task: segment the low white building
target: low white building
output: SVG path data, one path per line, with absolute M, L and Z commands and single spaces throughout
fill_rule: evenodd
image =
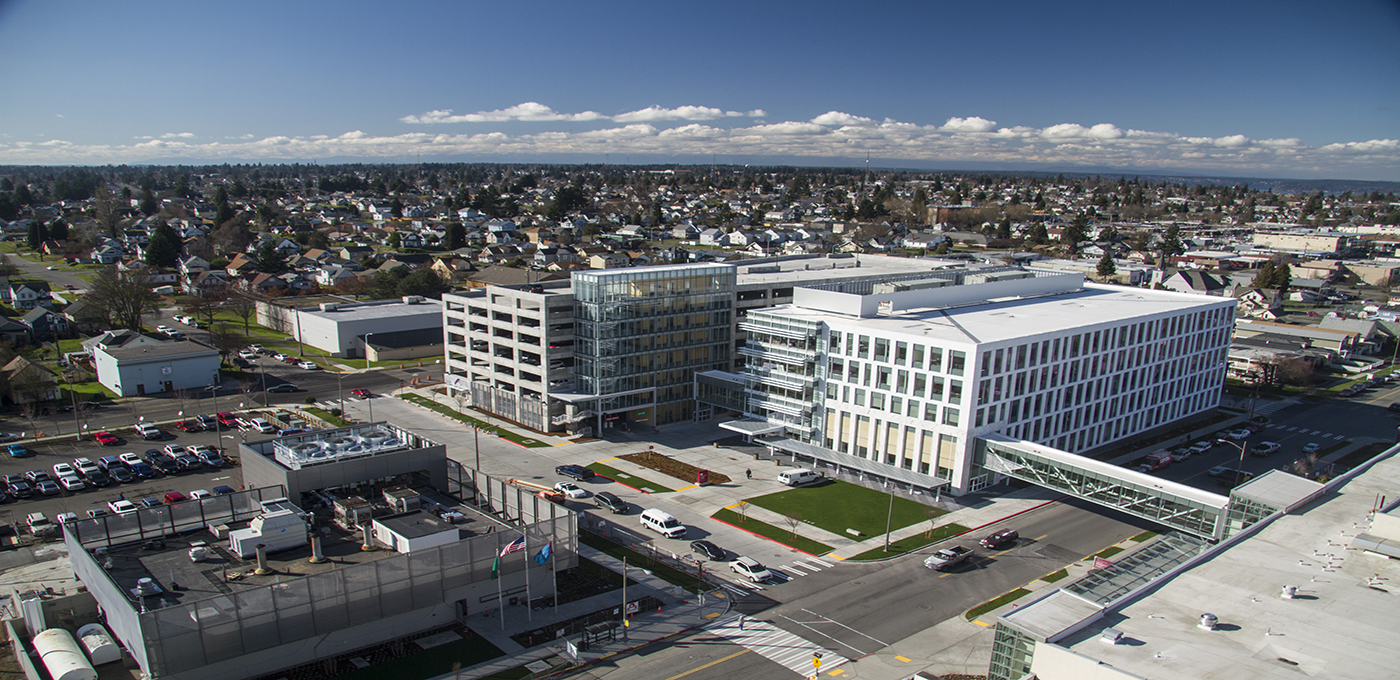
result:
M 280 328 L 290 336 L 304 343 L 343 358 L 363 358 L 365 354 L 365 336 L 374 334 L 416 330 L 435 329 L 441 334 L 443 302 L 416 296 L 407 296 L 401 299 L 350 304 L 340 303 L 323 303 L 317 307 L 302 309 L 260 306 L 259 322 L 274 328 Z M 279 319 L 264 320 L 264 314 L 279 314 Z
M 95 346 L 92 350 L 98 381 L 116 394 L 123 396 L 137 396 L 183 389 L 199 389 L 219 383 L 220 355 L 215 348 L 194 341 L 182 340 L 118 347 Z

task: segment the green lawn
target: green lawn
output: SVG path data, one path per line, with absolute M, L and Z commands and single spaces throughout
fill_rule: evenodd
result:
M 580 542 L 619 560 L 626 558 L 630 571 L 632 567 L 643 567 L 659 578 L 671 584 L 685 588 L 691 592 L 704 592 L 713 589 L 707 583 L 691 574 L 687 573 L 655 560 L 646 555 L 619 545 L 608 540 L 582 531 L 579 537 Z
M 969 528 L 953 523 L 937 527 L 930 538 L 926 538 L 921 534 L 892 542 L 889 552 L 885 552 L 882 539 L 881 546 L 861 553 L 848 559 L 848 561 L 857 561 L 876 560 L 900 555 L 917 550 L 926 546 L 966 532 Z
M 268 349 L 287 354 L 304 357 L 325 368 L 333 368 L 331 363 L 341 361 L 331 356 L 331 353 L 303 343 L 299 346 L 295 341 L 286 341 L 291 334 L 262 326 L 250 320 L 245 333 L 244 320 L 230 312 L 222 310 L 213 316 L 215 323 L 225 323 L 233 330 L 248 337 L 249 344 L 261 344 Z
M 303 407 L 302 410 L 330 424 L 334 427 L 346 427 L 354 424 L 341 417 L 333 415 L 328 411 L 323 409 L 311 407 Z
M 61 391 L 72 391 L 78 401 L 105 401 L 118 397 L 114 392 L 97 382 L 81 382 L 83 383 L 60 384 Z M 65 403 L 67 395 L 60 395 L 60 403 Z
M 626 473 L 601 463 L 594 463 L 586 466 L 599 475 L 634 488 L 652 493 L 671 492 L 675 490 L 665 486 L 629 473 Z
M 1031 592 L 1023 588 L 1019 588 L 972 609 L 965 614 L 965 618 L 970 621 L 982 615 L 998 608 L 1030 593 Z
M 1144 542 L 1158 535 L 1156 531 L 1149 530 L 1140 533 L 1132 537 L 1131 540 L 1138 542 Z
M 1054 583 L 1067 577 L 1068 573 L 1067 569 L 1061 569 L 1040 579 L 1048 583 Z
M 1111 546 L 1093 555 L 1084 559 L 1087 560 L 1091 560 L 1095 557 L 1105 558 L 1106 559 L 1124 551 L 1123 547 L 1116 546 Z
M 885 534 L 890 508 L 890 494 L 841 481 L 833 480 L 827 482 L 747 499 L 752 504 L 786 516 L 800 517 L 803 521 L 838 535 L 848 535 L 846 529 L 856 529 L 870 538 Z M 892 530 L 928 521 L 932 512 L 933 518 L 946 513 L 942 510 L 902 498 L 894 497 Z
M 452 673 L 454 664 L 460 664 L 459 668 L 465 668 L 503 656 L 503 652 L 482 637 L 473 637 L 438 646 L 385 662 L 331 677 L 347 680 L 423 680 Z M 407 647 L 412 650 L 417 648 L 411 642 Z
M 415 394 L 407 393 L 398 395 L 402 399 L 434 411 L 470 426 L 476 427 L 489 434 L 506 439 L 527 448 L 537 448 L 550 447 L 550 444 L 531 438 L 520 435 L 510 430 L 487 424 L 486 422 L 457 411 L 449 407 L 425 398 Z
M 787 529 L 774 526 L 751 518 L 746 520 L 738 513 L 728 509 L 721 509 L 711 517 L 732 525 L 736 527 L 767 538 L 779 543 L 813 555 L 821 555 L 831 551 L 831 546 L 799 536 L 794 537 Z

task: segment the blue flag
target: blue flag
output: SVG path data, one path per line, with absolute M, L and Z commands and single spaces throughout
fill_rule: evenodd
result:
M 538 552 L 534 558 L 537 564 L 543 565 L 550 557 L 552 553 L 552 542 L 549 542 L 542 548 Z

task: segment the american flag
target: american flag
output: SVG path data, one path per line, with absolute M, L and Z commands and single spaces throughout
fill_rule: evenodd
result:
M 511 553 L 523 550 L 526 548 L 526 541 L 523 535 L 503 548 L 499 554 L 499 556 L 503 557 Z

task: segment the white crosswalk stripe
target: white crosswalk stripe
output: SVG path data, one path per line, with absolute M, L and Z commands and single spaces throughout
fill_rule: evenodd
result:
M 727 618 L 708 625 L 705 628 L 769 659 L 804 677 L 812 675 L 813 670 L 812 661 L 814 652 L 822 653 L 821 668 L 823 673 L 849 661 L 845 657 L 838 655 L 807 640 L 765 622 L 747 618 L 740 615 Z
M 820 565 L 823 567 L 830 567 L 834 566 L 833 564 L 816 558 L 809 558 L 805 561 L 812 563 Z
M 805 561 L 798 561 L 793 564 L 809 570 L 814 571 L 821 571 L 821 567 L 812 565 Z
M 807 573 L 790 565 L 783 567 L 782 571 L 787 572 L 791 572 L 796 574 L 800 576 L 806 576 Z

